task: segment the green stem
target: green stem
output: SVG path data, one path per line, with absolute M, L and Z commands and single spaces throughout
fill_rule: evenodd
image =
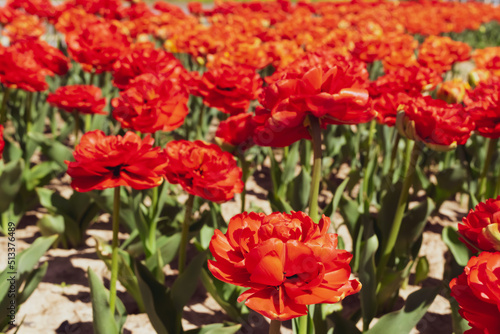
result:
M 95 71 L 92 69 L 90 73 L 89 84 L 89 85 L 93 85 L 95 75 Z
M 298 329 L 297 333 L 301 333 L 300 334 L 304 333 L 308 333 L 308 326 L 309 316 L 307 315 L 303 315 L 305 316 L 302 316 L 298 319 L 299 323 Z
M 277 320 L 271 320 L 269 331 L 269 334 L 278 334 L 280 333 L 281 321 Z M 300 331 L 299 333 L 301 333 Z
M 186 265 L 186 254 L 187 246 L 189 239 L 188 240 L 189 234 L 189 227 L 191 220 L 192 210 L 195 196 L 190 193 L 187 201 L 184 220 L 182 228 L 181 241 L 179 249 L 178 263 L 179 275 L 183 272 Z
M 365 213 L 367 213 L 369 208 L 370 201 L 368 197 L 368 189 L 369 179 L 368 166 L 370 157 L 371 147 L 373 143 L 373 139 L 375 131 L 376 121 L 372 120 L 370 124 L 368 141 L 367 150 L 364 163 L 363 172 L 364 170 L 363 181 L 363 197 L 365 204 Z
M 90 131 L 91 127 L 92 119 L 92 115 L 90 114 L 86 114 L 85 117 L 85 122 L 84 127 L 85 133 Z
M 75 148 L 78 145 L 79 141 L 79 133 L 80 125 L 81 121 L 79 112 L 75 110 L 73 113 L 74 119 L 75 119 L 74 136 L 75 137 L 74 144 Z
M 314 222 L 318 223 L 319 218 L 318 209 L 318 204 L 319 190 L 321 179 L 322 150 L 321 145 L 322 145 L 321 138 L 321 131 L 319 121 L 315 116 L 309 115 L 310 125 L 311 125 L 310 130 L 312 138 L 313 149 L 313 153 L 314 161 L 312 175 L 312 183 L 310 192 L 309 205 L 309 215 Z
M 7 119 L 7 115 L 6 108 L 10 93 L 10 91 L 9 87 L 6 86 L 4 90 L 4 92 L 1 106 L 0 113 L 0 124 L 4 124 L 5 123 Z
M 239 161 L 242 169 L 242 173 L 243 189 L 241 193 L 241 212 L 244 212 L 246 207 L 246 182 L 249 176 L 249 164 L 250 163 L 245 160 L 244 152 L 239 151 L 238 154 Z
M 492 198 L 495 198 L 499 196 L 500 194 L 500 172 L 497 178 L 495 190 L 494 197 Z
M 27 92 L 25 108 L 25 115 L 26 133 L 30 133 L 31 131 L 32 126 L 31 117 L 31 109 L 33 94 L 32 92 Z
M 487 187 L 487 174 L 491 164 L 493 156 L 496 150 L 497 146 L 498 138 L 488 138 L 488 144 L 487 153 L 485 161 L 479 180 L 479 187 L 477 197 L 478 200 L 481 201 L 484 199 L 486 193 Z
M 110 309 L 113 316 L 115 312 L 116 298 L 116 286 L 118 274 L 118 247 L 119 239 L 118 241 L 119 223 L 120 201 L 120 186 L 114 188 L 113 212 L 112 223 L 113 232 L 112 247 L 112 259 L 111 270 L 110 293 Z
M 150 254 L 149 255 L 153 254 L 156 248 L 156 231 L 158 220 L 156 216 L 157 216 L 157 212 L 158 208 L 157 209 L 159 187 L 154 187 L 152 190 L 152 197 L 150 211 L 151 213 L 149 230 L 148 241 L 148 249 Z
M 389 170 L 387 175 L 390 177 L 389 182 L 393 183 L 392 182 L 392 176 L 394 172 L 395 163 L 396 161 L 396 157 L 398 150 L 399 144 L 401 137 L 399 133 L 399 132 L 396 131 L 396 135 L 392 149 L 391 154 L 391 158 Z
M 403 183 L 394 218 L 390 231 L 388 239 L 384 246 L 378 268 L 377 276 L 379 281 L 383 276 L 386 267 L 396 242 L 400 229 L 407 204 L 409 194 L 409 190 L 413 182 L 413 178 L 420 153 L 420 148 L 419 143 L 415 143 L 412 141 L 408 141 L 408 150 L 413 143 L 413 148 L 411 152 L 411 157 L 407 172 Z

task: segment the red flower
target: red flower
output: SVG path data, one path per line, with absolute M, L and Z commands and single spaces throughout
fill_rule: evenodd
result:
M 75 162 L 64 161 L 68 166 L 68 173 L 72 178 L 71 187 L 80 192 L 86 192 L 94 189 L 99 190 L 121 186 L 129 186 L 138 190 L 152 188 L 161 184 L 163 180 L 163 170 L 167 164 L 166 154 L 157 147 L 152 147 L 154 140 L 148 136 L 142 139 L 133 132 L 128 132 L 123 136 L 107 136 L 100 130 L 85 133 L 82 137 L 73 154 Z
M 455 41 L 448 37 L 429 36 L 422 44 L 419 49 L 418 62 L 424 66 L 431 68 L 441 73 L 451 69 L 453 63 L 470 59 L 471 47 L 466 43 Z
M 199 82 L 192 94 L 197 96 L 201 96 L 205 104 L 218 109 L 223 112 L 233 115 L 246 112 L 248 110 L 251 100 L 257 99 L 262 83 L 260 76 L 252 68 L 241 66 L 232 66 L 222 65 L 221 67 L 205 72 Z
M 337 249 L 337 235 L 327 233 L 331 221 L 324 215 L 317 225 L 303 212 L 293 212 L 289 214 L 276 212 L 269 215 L 246 212 L 235 216 L 230 220 L 226 234 L 217 229 L 210 243 L 210 250 L 215 259 L 207 261 L 209 269 L 215 277 L 222 281 L 236 285 L 251 288 L 238 297 L 239 302 L 246 300 L 245 305 L 271 319 L 283 321 L 307 314 L 307 305 L 323 303 L 337 303 L 347 296 L 358 292 L 362 285 L 355 279 L 350 280 L 351 269 L 349 265 L 352 255 L 346 251 Z
M 372 119 L 375 115 L 368 105 L 369 98 L 367 90 L 358 88 L 356 78 L 346 74 L 342 68 L 336 66 L 325 72 L 319 67 L 313 68 L 298 78 L 284 78 L 265 88 L 260 100 L 265 109 L 257 109 L 255 120 L 259 125 L 256 130 L 254 137 L 255 143 L 262 146 L 286 146 L 302 138 L 309 138 L 306 119 L 307 115 L 312 115 L 320 119 L 322 126 L 329 124 L 357 124 L 366 122 Z
M 45 80 L 45 75 L 49 74 L 50 72 L 44 68 L 37 62 L 33 51 L 29 51 L 21 53 L 14 47 L 10 47 L 0 51 L 0 82 L 11 88 L 17 88 L 32 92 L 45 90 L 49 87 Z
M 255 129 L 256 124 L 253 120 L 253 114 L 249 113 L 243 113 L 237 115 L 231 116 L 227 119 L 220 122 L 216 133 L 216 137 L 221 138 L 224 142 L 234 146 L 240 146 L 243 150 L 253 146 L 253 141 L 252 137 Z
M 33 52 L 33 55 L 40 66 L 49 71 L 48 75 L 54 76 L 54 74 L 61 75 L 65 75 L 68 71 L 70 67 L 70 60 L 58 49 L 43 41 L 31 39 L 26 40 L 19 40 L 14 43 L 13 46 L 18 52 L 22 53 Z
M 121 123 L 122 127 L 145 133 L 153 133 L 160 130 L 165 131 L 170 131 L 176 129 L 182 125 L 189 111 L 187 105 L 189 94 L 179 82 L 174 79 L 158 76 L 148 73 L 139 76 L 130 84 L 128 89 L 120 93 L 120 97 L 112 99 L 113 111 L 113 117 Z
M 176 184 L 180 184 L 184 190 L 193 195 L 201 197 L 214 202 L 224 202 L 233 198 L 235 193 L 239 193 L 243 190 L 242 171 L 237 165 L 232 155 L 227 152 L 223 152 L 219 146 L 199 141 L 192 142 L 183 140 L 178 141 L 172 141 L 168 143 L 165 149 L 169 160 L 169 166 L 165 170 L 166 179 L 171 183 Z
M 484 82 L 480 82 L 474 90 L 468 92 L 464 99 L 464 102 L 471 117 L 475 123 L 475 130 L 479 132 L 482 136 L 490 138 L 500 138 L 500 79 L 490 79 Z
M 48 94 L 47 102 L 56 107 L 64 110 L 68 112 L 76 111 L 80 113 L 89 114 L 107 114 L 103 110 L 106 104 L 105 98 L 102 98 L 102 93 L 100 88 L 90 85 L 74 85 L 70 86 L 63 86 L 58 88 L 55 93 Z
M 22 14 L 18 16 L 15 16 L 11 22 L 4 27 L 3 35 L 8 36 L 11 40 L 26 39 L 37 39 L 45 33 L 45 29 L 38 18 L 38 17 L 30 15 Z
M 135 45 L 127 54 L 119 58 L 113 65 L 114 85 L 121 89 L 126 89 L 132 80 L 138 76 L 145 73 L 150 73 L 162 75 L 172 78 L 187 79 L 188 73 L 179 61 L 172 54 L 162 50 L 155 49 L 153 44 L 149 43 L 141 43 Z
M 422 142 L 427 146 L 438 151 L 445 151 L 456 148 L 456 146 L 465 144 L 471 133 L 474 128 L 474 124 L 469 116 L 464 110 L 463 106 L 459 104 L 447 104 L 445 101 L 432 99 L 430 96 L 412 98 L 397 115 L 396 125 L 400 134 L 414 140 L 418 140 Z
M 468 215 L 462 219 L 462 224 L 458 224 L 458 230 L 460 234 L 475 246 L 481 250 L 488 251 L 500 251 L 500 196 L 495 199 L 489 199 L 484 202 L 479 203 L 473 210 L 471 209 Z M 475 252 L 477 250 L 470 247 L 467 243 L 465 244 Z
M 41 18 L 43 17 L 51 19 L 56 16 L 56 10 L 49 0 L 7 0 L 7 6 L 11 8 L 16 8 L 14 9 L 23 8 L 26 13 L 37 16 Z
M 462 274 L 450 282 L 451 296 L 455 298 L 459 305 L 459 312 L 462 317 L 467 320 L 472 328 L 463 334 L 494 334 L 499 333 L 500 323 L 500 252 L 491 253 L 487 252 L 483 252 L 477 257 L 472 257 L 469 261 Z
M 369 92 L 372 99 L 372 107 L 376 113 L 377 121 L 388 126 L 394 126 L 395 124 L 399 106 L 406 103 L 410 99 L 420 96 L 424 91 L 433 90 L 442 79 L 440 75 L 435 71 L 431 69 L 419 66 L 410 66 L 391 71 L 370 83 Z
M 115 23 L 97 23 L 89 25 L 80 30 L 76 30 L 71 32 L 66 35 L 66 42 L 68 46 L 68 52 L 76 61 L 80 63 L 85 71 L 90 72 L 93 70 L 97 73 L 101 73 L 105 71 L 112 71 L 112 67 L 115 61 L 128 49 L 130 42 L 127 36 L 120 29 Z

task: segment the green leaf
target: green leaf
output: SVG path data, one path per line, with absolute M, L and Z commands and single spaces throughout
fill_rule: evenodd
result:
M 135 270 L 145 308 L 152 325 L 158 334 L 177 334 L 181 332 L 181 325 L 180 320 L 181 314 L 178 313 L 176 308 L 173 304 L 171 298 L 170 291 L 165 288 L 163 284 L 159 283 L 147 268 L 138 261 L 135 261 Z
M 459 240 L 459 235 L 456 229 L 450 226 L 444 226 L 442 233 L 442 238 L 445 244 L 446 244 L 453 255 L 456 262 L 461 266 L 466 266 L 471 256 L 470 255 L 469 250 L 466 245 Z
M 297 211 L 304 211 L 308 204 L 310 193 L 311 181 L 312 183 L 311 175 L 305 169 L 301 169 L 300 173 L 295 179 L 293 183 L 289 185 L 288 190 L 287 196 L 292 207 Z
M 12 276 L 11 272 L 17 272 L 16 279 L 16 286 L 17 290 L 26 282 L 27 286 L 25 286 L 26 291 L 26 295 L 30 294 L 34 288 L 33 286 L 37 281 L 38 277 L 42 274 L 44 269 L 39 269 L 37 272 L 34 268 L 40 259 L 54 242 L 57 236 L 50 237 L 38 237 L 30 247 L 18 254 L 15 260 L 17 264 L 17 270 L 8 267 L 0 273 L 0 329 L 8 323 L 7 319 L 8 311 L 7 307 L 10 302 L 10 298 L 7 298 L 10 287 L 10 282 L 8 279 Z M 19 301 L 23 300 L 23 295 L 21 292 L 17 291 L 19 293 L 17 297 Z M 19 307 L 20 303 L 16 305 Z
M 170 263 L 176 256 L 180 244 L 181 236 L 180 232 L 168 237 L 166 236 L 162 236 L 157 239 L 157 251 L 161 252 L 161 256 L 164 264 Z M 149 262 L 154 260 L 148 258 L 146 261 L 146 266 L 149 268 L 153 267 L 153 264 Z
M 18 159 L 20 160 L 12 161 L 4 165 L 2 161 L 0 163 L 3 167 L 0 177 L 0 213 L 5 212 L 9 207 L 10 203 L 14 200 L 20 189 L 22 185 L 22 176 L 24 168 L 24 159 Z
M 343 317 L 342 316 L 340 312 L 335 312 L 328 316 L 328 318 L 332 320 L 335 325 L 333 334 L 361 334 L 361 332 L 356 326 L 356 324 L 348 320 Z
M 419 257 L 417 261 L 415 277 L 415 285 L 417 285 L 428 277 L 429 271 L 429 267 L 430 269 L 429 263 L 426 257 L 424 255 L 423 257 Z
M 242 318 L 240 311 L 232 304 L 227 301 L 229 296 L 225 296 L 222 290 L 223 285 L 228 283 L 221 282 L 222 284 L 217 286 L 214 282 L 213 277 L 209 272 L 209 271 L 203 268 L 201 274 L 201 279 L 204 286 L 207 291 L 221 307 L 231 319 L 240 323 Z M 238 290 L 235 287 L 234 291 Z M 234 285 L 229 285 L 232 287 Z
M 359 279 L 363 287 L 360 292 L 361 303 L 362 307 L 363 327 L 367 329 L 371 321 L 375 317 L 377 310 L 377 301 L 376 294 L 377 286 L 375 260 L 375 254 L 378 248 L 379 242 L 376 235 L 368 229 L 366 235 L 367 236 L 362 249 L 359 268 Z
M 92 307 L 93 313 L 93 326 L 96 334 L 116 334 L 121 333 L 121 329 L 126 320 L 126 311 L 124 306 L 120 299 L 117 297 L 115 315 L 112 315 L 109 303 L 109 291 L 105 288 L 100 279 L 92 270 L 91 268 L 88 268 L 89 285 L 91 292 Z
M 459 305 L 457 301 L 453 297 L 449 297 L 450 306 L 451 310 L 452 323 L 453 331 L 454 334 L 463 334 L 463 333 L 472 328 L 468 325 L 468 321 L 461 316 L 458 311 L 459 311 Z
M 295 179 L 295 173 L 299 159 L 299 142 L 296 142 L 289 147 L 289 151 L 284 164 L 283 172 L 281 176 L 281 186 L 285 186 L 289 183 Z
M 350 178 L 348 176 L 336 189 L 333 197 L 329 204 L 325 208 L 322 213 L 323 214 L 333 219 L 335 213 L 339 204 L 345 189 L 348 183 Z
M 426 200 L 406 212 L 404 215 L 402 223 L 403 228 L 400 229 L 395 247 L 396 254 L 402 254 L 407 255 L 415 242 L 421 237 L 428 218 L 435 208 L 435 204 L 431 198 L 427 197 Z
M 47 271 L 48 267 L 48 262 L 46 262 L 38 268 L 34 270 L 30 273 L 26 279 L 25 284 L 21 292 L 17 296 L 17 305 L 20 305 L 26 301 L 31 295 L 37 287 L 44 277 Z
M 42 235 L 44 236 L 59 235 L 63 235 L 65 230 L 64 218 L 60 215 L 45 214 L 37 223 L 37 227 L 39 228 Z
M 118 279 L 125 288 L 127 292 L 131 294 L 136 301 L 141 312 L 144 312 L 144 305 L 136 276 L 131 267 L 132 261 L 128 253 L 120 249 L 118 251 Z M 94 237 L 96 244 L 96 252 L 99 257 L 106 265 L 109 270 L 111 270 L 111 259 L 112 247 L 103 240 L 97 237 Z
M 47 251 L 57 238 L 57 236 L 51 236 L 49 237 L 38 237 L 35 241 L 30 247 L 23 251 L 18 255 L 17 263 L 18 265 L 17 269 L 18 277 L 22 277 L 30 273 L 36 265 L 40 259 Z
M 191 297 L 194 293 L 198 284 L 202 268 L 206 260 L 207 254 L 206 252 L 202 252 L 195 257 L 191 261 L 182 274 L 180 274 L 173 284 L 171 288 L 171 295 L 172 301 L 177 310 L 177 312 L 182 313 L 183 308 L 187 303 Z
M 40 133 L 29 133 L 29 138 L 37 143 L 42 148 L 42 152 L 50 161 L 54 161 L 61 167 L 65 170 L 67 166 L 64 162 L 65 160 L 72 161 L 73 153 L 72 155 L 72 150 L 60 142 L 54 139 L 50 139 Z
M 237 325 L 225 326 L 225 324 L 212 324 L 204 326 L 198 328 L 183 332 L 186 334 L 233 334 L 237 332 L 241 327 L 240 323 Z
M 49 182 L 58 172 L 62 171 L 60 166 L 56 163 L 52 161 L 46 161 L 48 162 L 43 162 L 39 164 L 32 167 L 26 175 L 26 187 L 29 192 L 39 185 L 43 185 Z
M 394 333 L 403 334 L 408 333 L 416 326 L 419 321 L 425 314 L 437 295 L 440 288 L 423 288 L 410 294 L 407 299 L 403 309 L 389 313 L 381 317 L 377 323 L 369 330 L 364 333 L 366 334 L 379 334 Z

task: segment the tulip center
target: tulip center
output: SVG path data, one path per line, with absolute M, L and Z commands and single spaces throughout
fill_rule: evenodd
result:
M 120 164 L 120 165 L 112 167 L 106 167 L 106 169 L 107 169 L 113 173 L 113 178 L 118 178 L 120 177 L 120 173 L 122 169 L 123 168 L 129 166 L 125 164 Z

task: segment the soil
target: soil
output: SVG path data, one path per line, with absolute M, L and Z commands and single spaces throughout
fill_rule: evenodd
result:
M 108 215 L 103 215 L 87 231 L 85 245 L 78 249 L 51 249 L 42 257 L 41 262 L 48 262 L 49 267 L 46 276 L 28 300 L 21 306 L 17 315 L 17 323 L 23 322 L 19 328 L 13 328 L 6 333 L 12 334 L 18 329 L 18 334 L 43 334 L 48 333 L 85 334 L 93 333 L 90 293 L 87 277 L 87 269 L 92 268 L 97 275 L 104 278 L 104 283 L 108 288 L 110 273 L 103 262 L 96 256 L 94 236 L 111 241 L 112 234 Z M 444 259 L 447 248 L 441 239 L 441 231 L 445 225 L 455 225 L 468 211 L 457 202 L 448 201 L 440 208 L 439 215 L 429 219 L 423 237 L 423 244 L 420 255 L 426 255 L 430 265 L 429 278 L 422 284 L 437 285 L 443 278 Z M 230 320 L 200 284 L 190 303 L 184 309 L 183 328 L 190 329 L 212 323 L 218 323 Z M 449 303 L 444 297 L 438 296 L 425 316 L 411 333 L 452 333 Z M 139 314 L 132 297 L 127 294 L 122 286 L 118 284 L 118 295 L 125 305 L 128 313 L 124 333 L 150 334 L 155 332 L 146 314 Z M 16 233 L 18 251 L 25 250 L 40 234 L 35 222 L 42 216 L 42 211 L 31 211 L 23 218 L 17 228 Z M 251 178 L 247 187 L 252 190 L 247 196 L 249 205 L 261 207 L 264 212 L 270 213 L 271 209 L 267 200 L 267 184 L 257 183 Z M 258 314 L 254 313 L 249 317 L 250 323 L 243 326 L 241 333 L 265 333 L 268 325 L 265 319 Z M 239 211 L 241 201 L 237 198 L 222 205 L 222 213 L 227 220 Z M 397 304 L 402 307 L 402 302 L 408 295 L 420 287 L 410 285 L 400 292 L 401 301 Z M 174 265 L 163 268 L 168 281 L 176 276 L 177 271 Z M 351 244 L 346 230 L 341 228 L 337 231 L 346 241 L 348 251 Z M 290 322 L 286 322 L 282 330 L 284 334 L 292 333 Z M 0 249 L 6 249 L 7 238 L 1 237 L 0 242 Z M 6 267 L 6 257 L 0 257 L 0 269 Z M 338 215 L 333 222 L 333 226 L 339 226 L 342 218 Z M 347 303 L 357 303 L 357 297 L 345 299 Z M 119 237 L 123 241 L 129 236 L 125 233 L 120 233 Z

